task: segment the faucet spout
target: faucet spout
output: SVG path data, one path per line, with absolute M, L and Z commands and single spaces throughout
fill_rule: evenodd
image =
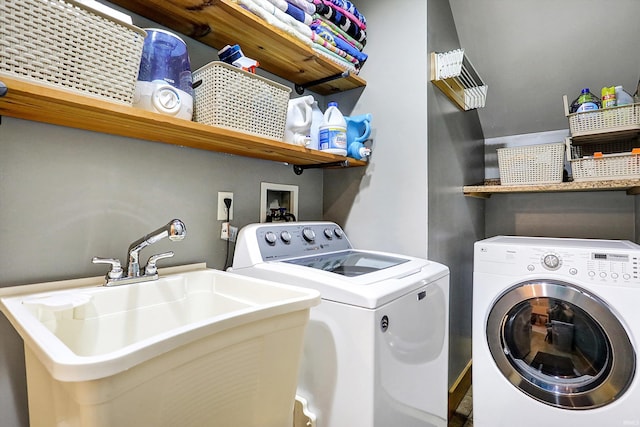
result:
M 186 235 L 186 226 L 180 219 L 174 219 L 167 224 L 133 242 L 128 249 L 129 259 L 127 268 L 128 276 L 131 277 L 139 277 L 141 270 L 139 262 L 139 254 L 142 249 L 167 237 L 172 241 L 181 241 Z

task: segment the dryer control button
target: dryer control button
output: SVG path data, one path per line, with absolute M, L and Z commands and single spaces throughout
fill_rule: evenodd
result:
M 607 273 L 606 272 L 602 272 L 599 274 L 601 278 L 603 278 L 607 277 Z
M 535 270 L 535 266 L 531 264 L 530 263 L 527 267 L 528 272 L 529 271 L 533 271 Z
M 570 268 L 569 270 L 569 274 L 574 275 L 576 275 L 578 272 L 576 268 Z
M 623 276 L 623 277 L 625 280 L 629 280 L 631 277 L 631 275 L 627 273 L 626 272 Z
M 616 279 L 620 276 L 618 274 L 614 272 L 614 273 L 611 274 L 611 278 Z
M 593 271 L 589 271 L 588 274 L 590 277 L 594 277 L 596 273 Z
M 559 269 L 561 265 L 561 261 L 559 257 L 557 255 L 553 254 L 545 254 L 542 261 L 544 267 L 550 270 L 555 270 Z

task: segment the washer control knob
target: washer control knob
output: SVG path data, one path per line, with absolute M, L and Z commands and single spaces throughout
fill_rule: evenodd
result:
M 315 239 L 315 232 L 310 228 L 307 227 L 302 230 L 303 238 L 308 242 L 313 242 Z
M 600 275 L 601 278 L 605 278 L 607 277 L 607 273 L 605 272 L 601 272 Z
M 619 277 L 618 273 L 615 273 L 615 272 L 611 274 L 611 278 L 616 279 Z
M 553 254 L 546 254 L 543 258 L 542 262 L 544 267 L 550 270 L 556 270 L 560 268 L 561 264 L 560 258 L 557 255 Z
M 291 242 L 292 237 L 290 233 L 286 230 L 281 232 L 280 237 L 283 242 L 288 244 L 289 243 Z
M 324 229 L 324 234 L 327 239 L 331 240 L 333 238 L 333 234 L 331 229 L 327 228 Z
M 631 277 L 631 275 L 627 273 L 626 272 L 623 276 L 623 277 L 625 280 L 629 280 Z
M 270 245 L 275 245 L 275 244 L 277 241 L 277 237 L 275 233 L 271 231 L 268 231 L 265 235 L 264 237 L 266 242 Z
M 590 277 L 594 277 L 596 273 L 593 271 L 589 271 L 588 274 Z
M 334 232 L 334 234 L 338 239 L 342 239 L 344 234 L 342 230 L 339 228 L 335 228 L 333 232 Z
M 579 271 L 575 268 L 571 268 L 569 271 L 570 274 L 572 275 L 576 275 L 578 272 Z

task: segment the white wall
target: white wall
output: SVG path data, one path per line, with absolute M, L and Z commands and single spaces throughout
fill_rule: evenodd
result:
M 472 255 L 473 242 L 484 237 L 483 202 L 463 197 L 462 184 L 483 179 L 483 137 L 476 111 L 464 112 L 459 110 L 433 86 L 429 79 L 429 51 L 443 51 L 460 47 L 448 0 L 404 1 L 399 8 L 397 3 L 381 0 L 370 0 L 358 5 L 367 18 L 371 36 L 365 51 L 372 56 L 361 71 L 368 84 L 362 92 L 352 91 L 336 96 L 346 114 L 373 113 L 373 153 L 368 168 L 349 171 L 326 170 L 324 185 L 324 217 L 341 223 L 356 246 L 425 257 L 449 266 L 451 272 L 450 313 L 450 385 L 456 379 L 471 357 L 471 329 Z
M 369 30 L 365 51 L 370 55 L 360 75 L 368 82 L 364 91 L 355 90 L 326 98 L 338 100 L 344 115 L 372 113 L 373 154 L 366 169 L 358 168 L 351 171 L 327 170 L 325 176 L 324 214 L 326 219 L 335 220 L 342 224 L 353 243 L 359 247 L 407 254 L 420 257 L 427 257 L 427 88 L 428 80 L 426 76 L 427 64 L 426 2 L 419 0 L 402 1 L 402 6 L 383 0 L 369 0 L 358 3 L 358 7 L 366 17 Z

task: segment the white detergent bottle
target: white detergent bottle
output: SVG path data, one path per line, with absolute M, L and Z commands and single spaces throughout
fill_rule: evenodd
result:
M 319 128 L 324 118 L 324 114 L 319 107 L 317 101 L 314 101 L 311 106 L 312 110 L 312 121 L 310 129 L 310 144 L 306 147 L 312 149 L 319 150 Z
M 338 155 L 347 156 L 346 122 L 341 112 L 339 111 L 337 102 L 329 102 L 328 107 L 324 114 L 323 120 L 319 128 L 319 138 L 320 150 Z
M 309 136 L 312 119 L 312 114 L 311 105 L 314 101 L 313 96 L 310 95 L 289 100 L 287 110 L 287 116 L 284 137 L 284 141 L 291 144 L 304 146 L 308 146 L 311 140 Z

